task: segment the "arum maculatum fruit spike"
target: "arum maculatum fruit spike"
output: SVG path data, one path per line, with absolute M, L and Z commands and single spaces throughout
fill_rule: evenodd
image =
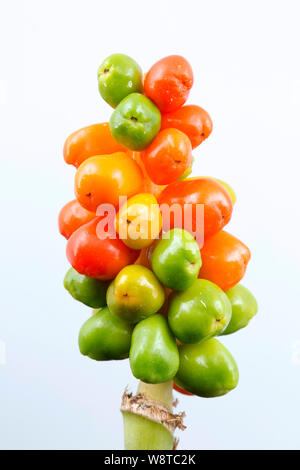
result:
M 215 177 L 191 176 L 194 161 L 199 156 L 191 153 L 212 133 L 213 125 L 209 113 L 199 106 L 186 103 L 194 80 L 192 68 L 186 59 L 178 55 L 170 55 L 156 62 L 145 75 L 137 62 L 126 54 L 112 54 L 103 61 L 98 70 L 98 86 L 101 97 L 113 108 L 109 121 L 85 126 L 74 132 L 66 139 L 63 151 L 64 161 L 77 168 L 74 187 L 76 199 L 64 205 L 59 215 L 59 231 L 67 240 L 67 257 L 71 266 L 64 279 L 65 287 L 75 299 L 93 309 L 91 317 L 86 320 L 79 333 L 79 348 L 82 354 L 96 361 L 120 360 L 128 358 L 133 376 L 141 381 L 136 395 L 124 392 L 121 408 L 124 420 L 125 448 L 129 450 L 170 450 L 176 448 L 175 428 L 183 430 L 182 413 L 174 414 L 172 394 L 173 387 L 181 393 L 203 397 L 219 397 L 234 389 L 238 382 L 238 369 L 232 354 L 214 337 L 232 334 L 245 327 L 257 312 L 257 302 L 248 289 L 239 283 L 244 276 L 251 254 L 247 246 L 224 229 L 231 219 L 236 196 L 229 184 Z

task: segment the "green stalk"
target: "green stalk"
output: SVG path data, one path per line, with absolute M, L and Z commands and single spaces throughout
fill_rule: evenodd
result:
M 173 407 L 172 403 L 173 399 L 172 393 L 173 385 L 173 380 L 165 383 L 153 385 L 140 382 L 138 388 L 136 397 L 124 392 L 121 410 L 123 415 L 124 427 L 124 444 L 126 450 L 172 450 L 176 444 L 173 433 L 177 426 L 183 429 L 182 420 L 183 414 L 177 415 L 173 415 L 172 411 Z
M 137 391 L 138 394 L 142 394 L 150 399 L 161 403 L 165 405 L 172 413 L 173 405 L 173 381 L 171 380 L 165 383 L 157 384 L 148 384 L 141 381 L 139 383 Z
M 124 444 L 125 450 L 170 450 L 173 448 L 174 438 L 172 434 L 161 424 L 155 422 L 130 412 L 123 412 L 124 430 Z

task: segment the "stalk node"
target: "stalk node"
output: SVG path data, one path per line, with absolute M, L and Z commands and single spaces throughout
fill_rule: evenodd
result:
M 183 425 L 183 419 L 186 413 L 182 412 L 177 414 L 172 413 L 166 405 L 160 402 L 152 400 L 143 393 L 138 393 L 135 397 L 132 393 L 128 393 L 126 388 L 122 397 L 121 410 L 123 412 L 130 412 L 148 419 L 163 425 L 172 435 L 177 428 L 183 430 L 187 427 Z

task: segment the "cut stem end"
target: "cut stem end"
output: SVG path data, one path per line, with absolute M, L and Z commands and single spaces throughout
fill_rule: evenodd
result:
M 140 382 L 137 393 L 138 394 L 134 396 L 125 390 L 122 399 L 121 411 L 123 415 L 125 450 L 170 450 L 175 449 L 178 443 L 173 434 L 177 427 L 184 431 L 183 421 L 184 413 L 177 414 L 173 414 L 172 409 L 173 405 L 172 398 L 173 381 L 161 384 L 148 384 Z

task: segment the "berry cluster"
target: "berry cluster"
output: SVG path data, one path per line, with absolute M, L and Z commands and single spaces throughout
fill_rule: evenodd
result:
M 64 160 L 77 168 L 75 179 L 75 199 L 64 206 L 59 215 L 59 230 L 67 240 L 67 257 L 71 265 L 63 284 L 74 298 L 94 309 L 93 314 L 83 325 L 79 334 L 79 347 L 82 354 L 98 361 L 129 358 L 133 375 L 145 383 L 158 384 L 173 380 L 178 391 L 203 397 L 221 396 L 235 388 L 238 382 L 238 370 L 234 358 L 216 337 L 233 333 L 246 326 L 257 311 L 257 303 L 250 291 L 240 284 L 250 258 L 250 251 L 240 240 L 223 230 L 231 217 L 236 194 L 228 184 L 213 177 L 190 177 L 193 162 L 192 151 L 210 135 L 213 126 L 209 114 L 199 106 L 186 104 L 193 81 L 192 68 L 185 58 L 175 55 L 157 61 L 144 76 L 140 67 L 131 57 L 115 53 L 103 61 L 98 70 L 98 85 L 101 96 L 114 109 L 109 123 L 94 124 L 70 134 L 64 145 Z

